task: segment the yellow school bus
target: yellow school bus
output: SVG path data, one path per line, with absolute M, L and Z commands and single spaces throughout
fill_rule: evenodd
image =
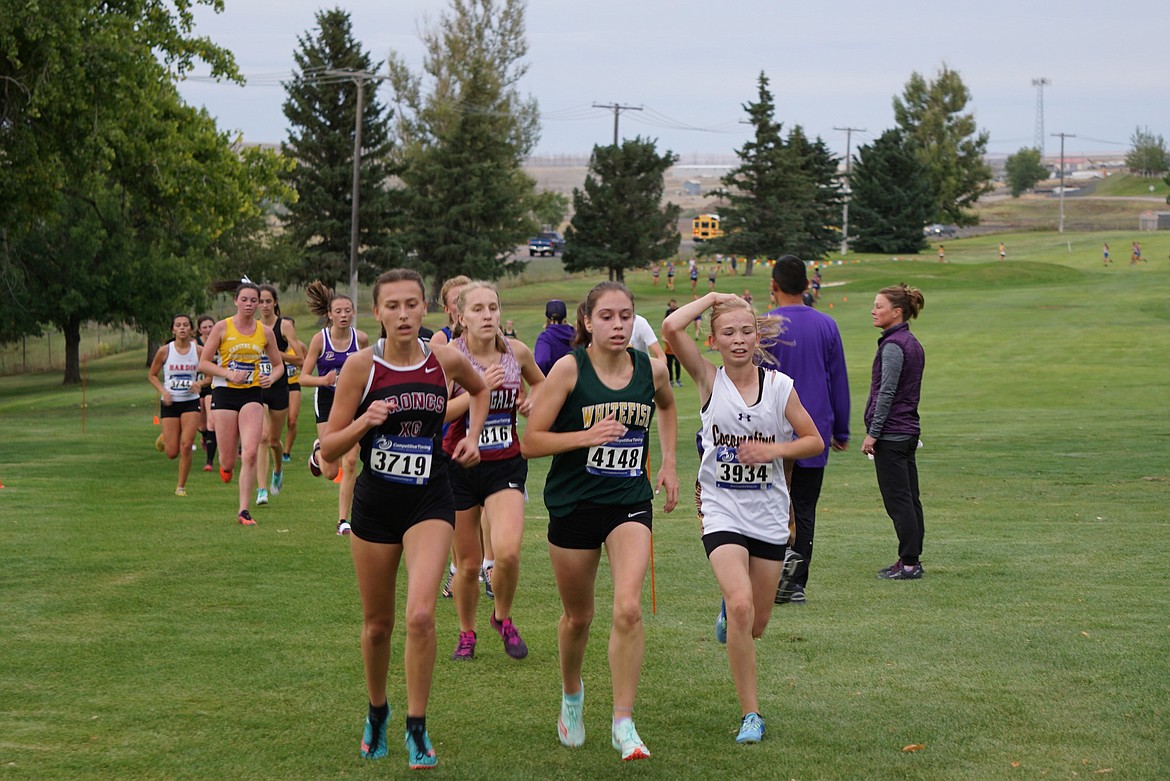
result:
M 701 214 L 693 218 L 692 227 L 693 242 L 698 243 L 723 236 L 723 232 L 720 226 L 720 217 L 716 214 Z

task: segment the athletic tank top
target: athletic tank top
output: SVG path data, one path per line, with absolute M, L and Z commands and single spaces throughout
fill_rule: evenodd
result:
M 653 374 L 649 356 L 630 347 L 626 350 L 634 365 L 632 378 L 626 388 L 612 390 L 599 379 L 584 347 L 577 347 L 571 351 L 579 369 L 576 385 L 565 401 L 550 430 L 554 432 L 584 431 L 611 414 L 629 429 L 625 436 L 602 445 L 578 449 L 554 455 L 546 480 L 544 494 L 545 503 L 552 516 L 567 516 L 582 502 L 588 501 L 604 505 L 627 506 L 650 501 L 654 496 L 646 472 L 649 427 L 655 410 Z
M 195 343 L 190 344 L 187 353 L 179 353 L 173 341 L 168 344 L 168 353 L 165 361 L 163 375 L 163 386 L 169 391 L 172 402 L 182 402 L 194 400 L 199 398 L 199 393 L 191 391 L 191 386 L 198 376 L 199 350 Z
M 289 342 L 282 332 L 282 325 L 283 317 L 278 316 L 273 328 L 274 335 L 278 351 L 284 355 L 295 357 L 296 354 Z M 299 385 L 299 379 L 300 367 L 286 361 L 284 362 L 285 372 L 285 377 L 290 385 Z
M 746 403 L 721 366 L 713 382 L 711 397 L 701 411 L 702 431 L 702 454 L 699 473 L 703 534 L 719 531 L 735 531 L 753 539 L 775 544 L 785 544 L 788 539 L 789 498 L 781 458 L 762 464 L 742 464 L 737 459 L 737 448 L 744 441 L 786 442 L 792 440 L 793 430 L 785 415 L 785 407 L 793 388 L 793 379 L 780 372 L 757 368 L 760 378 L 760 394 L 754 403 Z
M 424 358 L 420 363 L 406 367 L 393 366 L 383 359 L 384 340 L 380 339 L 375 346 L 372 363 L 365 390 L 354 417 L 360 417 L 375 399 L 394 400 L 398 406 L 382 425 L 365 432 L 360 441 L 360 457 L 370 478 L 379 478 L 392 484 L 423 485 L 447 467 L 447 458 L 441 447 L 441 432 L 448 398 L 446 377 L 441 365 L 430 349 L 421 342 Z
M 316 363 L 317 376 L 325 376 L 329 371 L 336 370 L 339 376 L 343 365 L 350 355 L 358 352 L 356 328 L 350 327 L 350 340 L 348 345 L 342 352 L 335 349 L 330 338 L 328 327 L 322 329 L 323 343 L 322 352 Z M 332 392 L 332 388 L 322 388 L 318 389 Z
M 489 411 L 479 442 L 481 461 L 500 461 L 520 455 L 519 440 L 516 428 L 516 408 L 521 385 L 521 370 L 510 345 L 505 341 L 508 351 L 500 356 L 500 364 L 504 370 L 504 380 L 500 387 L 490 391 Z M 452 454 L 457 445 L 466 435 L 469 418 L 466 414 L 448 425 L 443 441 L 445 453 Z M 450 343 L 465 355 L 476 370 L 482 375 L 487 371 L 488 367 L 482 365 L 472 356 L 464 338 L 460 337 Z M 466 392 L 456 383 L 451 396 Z
M 254 320 L 255 330 L 251 335 L 244 335 L 237 329 L 232 316 L 225 320 L 226 328 L 219 347 L 220 365 L 231 370 L 244 370 L 249 372 L 249 378 L 243 383 L 236 383 L 220 377 L 213 378 L 213 387 L 244 388 L 259 387 L 259 377 L 266 365 L 271 372 L 266 353 L 267 345 L 262 323 Z

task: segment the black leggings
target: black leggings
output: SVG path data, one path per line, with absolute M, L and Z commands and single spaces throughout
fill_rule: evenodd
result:
M 924 516 L 919 494 L 918 475 L 916 464 L 917 437 L 894 441 L 878 439 L 874 447 L 875 464 L 877 480 L 885 508 L 893 523 L 899 542 L 899 557 L 904 565 L 917 565 L 922 552 L 924 535 Z
M 669 379 L 672 381 L 677 381 L 681 380 L 681 364 L 676 355 L 667 352 L 666 359 Z

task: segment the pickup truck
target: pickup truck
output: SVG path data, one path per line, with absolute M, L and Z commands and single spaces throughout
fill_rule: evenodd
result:
M 559 232 L 549 231 L 542 231 L 535 236 L 529 239 L 528 245 L 530 257 L 538 255 L 545 256 L 550 255 L 554 256 L 559 252 L 563 250 L 564 244 L 564 238 Z

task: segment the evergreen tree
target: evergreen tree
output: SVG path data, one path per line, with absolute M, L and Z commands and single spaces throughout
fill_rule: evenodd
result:
M 611 280 L 623 281 L 625 269 L 641 268 L 676 254 L 680 240 L 677 228 L 680 208 L 672 203 L 663 204 L 665 172 L 679 159 L 671 151 L 659 155 L 654 141 L 640 138 L 624 141 L 621 146 L 594 146 L 583 190 L 573 188 L 574 215 L 568 229 L 563 263 L 567 272 L 607 269 Z
M 1005 176 L 1012 197 L 1019 197 L 1023 192 L 1033 189 L 1037 183 L 1049 177 L 1049 171 L 1042 165 L 1040 150 L 1033 148 L 1022 148 L 1015 154 L 1009 156 L 1005 163 Z
M 290 205 L 286 223 L 290 241 L 302 251 L 302 261 L 292 274 L 293 281 L 304 283 L 318 278 L 330 285 L 347 284 L 350 277 L 354 142 L 357 87 L 352 77 L 329 75 L 328 71 L 375 72 L 379 67 L 354 39 L 349 12 L 335 9 L 316 13 L 316 31 L 298 37 L 300 49 L 293 54 L 299 70 L 285 86 L 287 96 L 282 109 L 291 126 L 289 140 L 281 146 L 284 154 L 298 162 L 285 179 L 297 191 L 299 200 Z M 362 116 L 362 144 L 359 183 L 358 278 L 370 282 L 384 267 L 401 264 L 401 193 L 391 188 L 389 179 L 397 172 L 392 164 L 391 113 L 376 97 L 377 80 L 364 85 Z
M 403 140 L 403 180 L 408 188 L 409 242 L 420 271 L 432 277 L 432 302 L 437 302 L 439 290 L 446 279 L 461 274 L 483 279 L 495 279 L 505 271 L 501 262 L 538 227 L 534 214 L 540 204 L 533 180 L 521 166 L 538 139 L 538 109 L 534 99 L 521 97 L 517 84 L 528 68 L 522 61 L 527 53 L 523 0 L 451 0 L 451 6 L 434 27 L 423 31 L 424 73 L 414 74 L 399 58 L 391 56 L 391 79 L 401 106 L 398 127 Z
M 978 216 L 969 210 L 982 194 L 991 191 L 991 171 L 984 161 L 989 135 L 986 131 L 978 133 L 974 113 L 963 113 L 970 99 L 970 94 L 957 71 L 950 70 L 944 64 L 936 79 L 929 82 L 916 72 L 912 74 L 901 97 L 894 97 L 893 104 L 897 127 L 911 140 L 930 180 L 935 203 L 928 221 L 951 222 L 961 225 L 977 224 Z
M 922 230 L 931 215 L 934 202 L 929 180 L 912 144 L 901 131 L 894 129 L 885 132 L 871 145 L 861 147 L 851 175 L 852 196 L 850 204 L 851 230 L 854 234 L 853 245 L 856 250 L 868 252 L 916 254 L 927 246 Z
M 839 159 L 833 155 L 820 137 L 810 142 L 800 125 L 796 125 L 789 133 L 785 146 L 787 155 L 796 163 L 799 175 L 793 177 L 790 198 L 796 199 L 800 206 L 801 225 L 798 233 L 789 240 L 788 251 L 802 258 L 814 259 L 824 257 L 840 244 L 840 223 L 842 215 L 842 198 L 841 185 L 837 179 Z

